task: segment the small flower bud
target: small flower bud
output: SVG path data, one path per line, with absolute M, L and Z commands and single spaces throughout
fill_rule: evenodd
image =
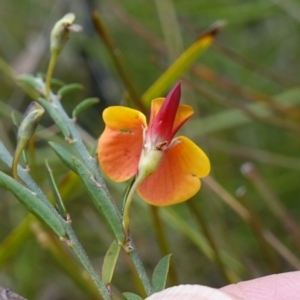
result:
M 33 134 L 36 128 L 39 123 L 41 118 L 43 115 L 45 111 L 43 107 L 39 104 L 36 102 L 32 102 L 27 108 L 25 112 L 18 131 L 18 140 L 22 139 L 23 140 L 29 140 Z
M 75 15 L 72 13 L 67 13 L 63 18 L 56 22 L 51 32 L 51 36 L 50 45 L 51 52 L 55 51 L 55 52 L 59 53 L 62 49 L 69 38 L 70 32 L 72 31 L 77 32 L 82 30 L 82 26 L 75 24 L 73 24 L 75 20 Z
M 39 123 L 41 118 L 43 115 L 45 111 L 43 107 L 36 102 L 32 102 L 28 107 L 25 112 L 18 131 L 17 138 L 17 145 L 13 160 L 12 169 L 13 176 L 16 180 L 18 178 L 17 173 L 17 167 L 20 156 L 22 152 L 25 148 L 30 139 L 34 133 L 36 128 Z

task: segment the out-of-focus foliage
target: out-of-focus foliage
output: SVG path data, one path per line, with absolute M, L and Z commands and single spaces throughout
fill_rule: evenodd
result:
M 97 9 L 120 54 L 138 94 L 142 95 L 172 61 L 215 21 L 226 20 L 227 24 L 213 45 L 183 77 L 183 101 L 195 107 L 195 117 L 183 128 L 184 134 L 198 143 L 210 157 L 212 168 L 211 177 L 204 181 L 200 193 L 188 203 L 158 210 L 167 234 L 174 268 L 172 278 L 183 283 L 197 283 L 218 287 L 226 284 L 225 278 L 243 280 L 272 273 L 300 269 L 299 225 L 296 221 L 300 212 L 299 187 L 300 160 L 299 156 L 300 108 L 299 67 L 300 43 L 298 37 L 300 4 L 296 1 L 222 0 L 124 1 L 119 0 L 69 1 L 1 0 L 0 5 L 0 57 L 10 64 L 17 74 L 45 72 L 49 61 L 48 38 L 53 24 L 68 11 L 76 13 L 76 23 L 83 25 L 83 32 L 73 36 L 61 55 L 53 76 L 67 83 L 82 83 L 84 91 L 71 93 L 61 99 L 70 115 L 75 106 L 85 98 L 99 97 L 101 101 L 78 117 L 83 139 L 92 151 L 103 128 L 101 112 L 105 106 L 126 103 L 126 90 L 103 44 L 93 27 L 90 13 L 93 8 Z M 28 148 L 27 155 L 32 175 L 47 194 L 51 192 L 44 161 L 45 157 L 49 161 L 66 201 L 66 206 L 72 217 L 74 227 L 94 264 L 100 270 L 105 253 L 112 241 L 111 235 L 91 204 L 83 187 L 72 174 L 65 177 L 68 171 L 48 145 L 48 141 L 62 142 L 62 138 L 48 116 L 44 116 L 40 128 L 34 142 Z M 30 299 L 81 299 L 90 297 L 63 268 L 60 261 L 55 258 L 39 234 L 40 230 L 34 227 L 33 232 L 27 232 L 14 255 L 8 259 L 0 260 L 0 284 Z M 150 275 L 162 256 L 153 225 L 154 215 L 149 207 L 137 198 L 131 209 L 133 234 L 143 261 Z M 12 110 L 19 121 L 30 99 L 4 74 L 0 71 L 0 138 L 13 154 L 16 145 L 15 128 L 10 117 Z M 0 242 L 10 236 L 28 214 L 10 194 L 0 190 Z M 137 292 L 127 259 L 121 257 L 117 264 L 113 284 L 116 290 Z M 120 206 L 126 185 L 108 182 L 112 195 Z M 220 256 L 220 262 L 213 254 L 203 228 L 210 232 Z M 222 266 L 230 267 L 229 276 L 222 275 Z M 0 252 L 5 250 L 5 244 L 1 243 Z M 4 165 L 0 164 L 2 170 L 10 172 Z M 74 181 L 76 186 L 70 187 L 70 181 Z M 249 161 L 254 165 L 243 165 Z M 281 247 L 286 247 L 284 254 Z

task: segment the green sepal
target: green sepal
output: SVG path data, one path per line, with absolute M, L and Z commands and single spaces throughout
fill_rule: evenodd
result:
M 93 175 L 89 172 L 77 158 L 72 157 L 73 164 L 77 171 L 76 172 L 83 182 L 87 189 L 94 203 L 94 204 L 103 216 L 107 224 L 112 231 L 116 239 L 119 243 L 123 243 L 125 239 L 125 235 L 123 229 L 121 218 L 117 209 L 107 196 L 100 183 L 93 179 Z
M 48 143 L 57 155 L 66 166 L 68 168 L 74 172 L 77 173 L 77 169 L 74 166 L 72 160 L 72 158 L 74 155 L 59 144 L 54 142 L 50 142 Z
M 109 248 L 106 253 L 104 259 L 102 267 L 102 278 L 103 282 L 107 285 L 111 283 L 116 264 L 118 259 L 121 247 L 120 246 L 117 242 L 118 241 L 114 240 Z
M 144 299 L 139 296 L 133 293 L 128 292 L 125 292 L 121 294 L 126 298 L 124 299 L 131 300 L 142 300 Z
M 72 113 L 72 117 L 75 118 L 77 118 L 79 115 L 92 106 L 98 103 L 99 103 L 100 100 L 97 98 L 87 98 L 78 104 L 74 109 Z
M 66 125 L 64 120 L 61 117 L 56 111 L 54 107 L 49 102 L 42 98 L 38 98 L 37 100 L 45 109 L 51 117 L 56 124 L 60 129 L 64 136 L 66 138 L 70 137 L 70 133 L 69 129 Z
M 73 83 L 71 84 L 65 85 L 58 90 L 57 94 L 61 96 L 61 97 L 73 92 L 78 91 L 82 91 L 84 87 L 83 86 L 83 85 L 77 83 Z
M 166 284 L 168 274 L 170 263 L 170 261 L 172 254 L 168 254 L 170 255 L 167 255 L 161 259 L 155 268 L 152 277 L 153 292 L 158 292 L 164 289 Z
M 57 216 L 56 216 L 54 211 L 39 199 L 28 189 L 4 173 L 0 171 L 0 186 L 5 189 L 10 191 L 26 208 L 30 212 L 40 220 L 45 223 L 56 233 L 58 237 L 62 237 L 66 236 L 66 232 L 61 222 Z

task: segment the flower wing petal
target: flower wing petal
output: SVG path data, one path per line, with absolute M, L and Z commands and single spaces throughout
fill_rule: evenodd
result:
M 149 128 L 151 128 L 155 119 L 161 107 L 163 102 L 164 102 L 165 98 L 157 98 L 153 100 L 152 99 L 151 106 L 151 110 L 149 124 Z
M 159 206 L 164 206 L 179 203 L 189 199 L 200 189 L 201 184 L 199 178 L 204 177 L 210 172 L 210 163 L 208 158 L 202 150 L 188 138 L 181 136 L 176 139 L 181 142 L 167 151 L 161 164 L 157 170 L 142 182 L 138 189 L 138 194 L 148 203 Z
M 124 181 L 128 179 L 136 173 L 139 159 L 143 144 L 143 127 L 146 127 L 146 117 L 140 112 L 136 110 L 124 107 L 114 106 L 115 107 L 110 107 L 104 110 L 103 117 L 106 126 L 104 131 L 100 137 L 98 144 L 98 158 L 100 166 L 106 175 L 111 179 L 118 182 Z
M 172 134 L 173 137 L 176 133 L 181 127 L 194 113 L 194 111 L 192 107 L 188 105 L 180 104 L 177 111 L 173 125 Z M 149 124 L 149 128 L 151 128 L 152 124 L 162 105 L 165 99 L 166 98 L 157 98 L 152 101 L 151 106 L 151 114 Z
M 178 108 L 177 112 L 173 125 L 172 134 L 173 132 L 173 137 L 182 126 L 194 113 L 194 111 L 192 107 L 188 105 L 180 104 Z

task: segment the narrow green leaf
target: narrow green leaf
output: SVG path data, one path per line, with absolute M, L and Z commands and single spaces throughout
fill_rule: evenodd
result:
M 115 239 L 107 251 L 105 256 L 102 268 L 102 278 L 103 282 L 107 285 L 111 283 L 116 264 L 119 256 L 120 251 L 120 247 L 116 240 Z
M 30 212 L 43 222 L 47 224 L 59 237 L 64 237 L 66 234 L 65 230 L 61 222 L 55 214 L 54 211 L 39 199 L 28 189 L 16 181 L 12 178 L 0 171 L 0 186 L 5 189 L 6 189 L 13 193 L 14 195 L 27 209 Z
M 72 117 L 75 118 L 77 118 L 79 115 L 92 106 L 98 103 L 99 103 L 100 100 L 97 98 L 87 98 L 78 104 L 74 109 L 72 113 Z
M 106 222 L 112 231 L 115 237 L 118 242 L 123 243 L 125 239 L 121 218 L 117 209 L 107 196 L 100 183 L 97 182 L 93 177 L 93 176 L 83 165 L 76 157 L 72 157 L 73 164 L 77 171 L 76 172 L 83 182 L 87 189 L 94 203 L 94 204 L 103 216 Z
M 47 160 L 45 162 L 48 172 L 49 181 L 52 192 L 53 197 L 55 201 L 57 209 L 60 214 L 63 218 L 66 218 L 67 214 L 67 212 L 61 196 L 57 185 L 55 179 L 53 175 L 52 169 L 51 169 L 49 164 Z
M 131 300 L 142 300 L 144 299 L 139 296 L 133 293 L 128 292 L 125 292 L 121 294 L 126 298 L 124 299 Z
M 172 254 L 169 254 L 162 258 L 157 265 L 154 270 L 152 278 L 152 283 L 154 292 L 158 292 L 164 289 L 165 287 L 169 269 L 170 263 L 170 261 Z
M 23 87 L 25 91 L 29 93 L 33 98 L 34 99 L 38 98 L 42 94 L 39 89 L 40 88 L 40 84 L 37 80 L 37 78 L 32 75 L 28 74 L 22 74 L 17 77 L 17 82 Z
M 49 142 L 49 144 L 54 151 L 61 160 L 67 167 L 68 168 L 74 172 L 77 173 L 77 169 L 74 166 L 72 160 L 72 158 L 74 155 L 63 147 L 57 143 L 53 142 Z
M 57 91 L 57 94 L 61 96 L 64 96 L 68 94 L 73 92 L 82 91 L 83 89 L 83 85 L 77 83 L 73 83 L 71 84 L 65 85 Z
M 182 53 L 179 57 L 150 87 L 142 96 L 142 101 L 144 104 L 149 106 L 151 100 L 158 97 L 162 96 L 174 83 L 195 61 L 206 49 L 210 46 L 219 30 L 224 26 L 224 22 L 222 23 L 219 22 L 201 36 L 199 37 L 197 41 L 190 46 L 187 50 Z
M 53 86 L 57 88 L 60 88 L 66 85 L 67 84 L 63 81 L 59 79 L 55 78 L 52 77 L 51 80 L 51 86 Z M 46 74 L 42 72 L 38 72 L 36 76 L 38 76 L 36 77 L 42 79 L 43 83 L 44 82 L 46 78 Z
M 54 87 L 60 88 L 65 85 L 67 84 L 63 81 L 59 79 L 55 78 L 52 77 L 51 80 L 51 86 Z
M 42 98 L 38 98 L 37 100 L 45 109 L 60 129 L 64 136 L 66 138 L 70 137 L 70 133 L 69 129 L 62 118 L 56 110 L 54 106 L 49 102 Z

